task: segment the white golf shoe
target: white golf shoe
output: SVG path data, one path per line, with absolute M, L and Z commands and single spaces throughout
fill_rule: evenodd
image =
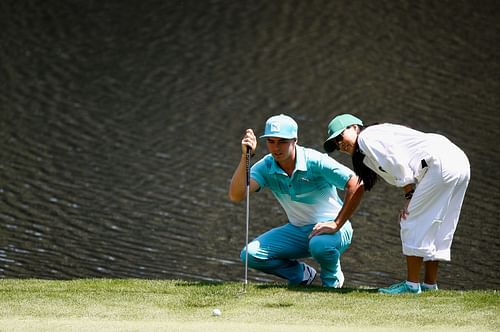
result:
M 315 278 L 317 273 L 315 269 L 307 264 L 306 263 L 302 263 L 303 267 L 303 281 L 299 284 L 304 285 L 308 285 L 312 284 Z

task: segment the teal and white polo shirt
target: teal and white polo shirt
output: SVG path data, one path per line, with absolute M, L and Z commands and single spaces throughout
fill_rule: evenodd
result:
M 296 226 L 302 226 L 335 219 L 343 204 L 337 192 L 337 188 L 344 191 L 346 184 L 354 172 L 327 155 L 312 149 L 296 145 L 296 166 L 291 178 L 283 171 L 275 161 L 271 154 L 267 155 L 252 166 L 250 176 L 260 185 L 260 189 L 269 188 L 285 210 L 290 223 Z

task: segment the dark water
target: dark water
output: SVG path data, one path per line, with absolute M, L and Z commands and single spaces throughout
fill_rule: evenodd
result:
M 227 185 L 241 153 L 239 143 L 244 128 L 251 127 L 260 132 L 267 116 L 284 112 L 298 119 L 300 144 L 320 149 L 326 134 L 326 125 L 334 114 L 353 111 L 368 123 L 390 121 L 412 126 L 420 130 L 443 133 L 463 148 L 471 159 L 472 178 L 452 250 L 453 261 L 442 265 L 440 279 L 441 288 L 470 289 L 499 288 L 500 248 L 498 210 L 500 205 L 499 130 L 500 72 L 500 3 L 493 1 L 141 1 L 0 1 L 0 277 L 62 279 L 95 277 L 187 279 L 192 280 L 242 280 L 244 271 L 238 257 L 244 243 L 245 207 L 227 201 Z M 406 276 L 396 216 L 401 203 L 401 192 L 382 183 L 367 195 L 354 218 L 354 242 L 342 260 L 347 285 L 381 286 Z M 251 196 L 251 237 L 285 222 L 285 215 L 268 192 Z M 275 280 L 251 271 L 250 280 Z M 341 155 L 338 159 L 350 165 L 350 161 Z M 257 157 L 264 155 L 262 144 Z

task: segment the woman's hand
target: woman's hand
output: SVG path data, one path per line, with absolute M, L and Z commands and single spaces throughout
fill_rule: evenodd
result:
M 406 220 L 407 216 L 409 215 L 408 208 L 410 201 L 410 199 L 405 199 L 405 203 L 403 208 L 400 212 L 399 215 L 400 221 L 402 220 Z
M 313 228 L 313 229 L 309 235 L 309 239 L 313 237 L 314 236 L 322 234 L 334 233 L 338 231 L 339 229 L 337 223 L 334 221 L 330 221 L 328 222 L 321 222 L 316 224 Z

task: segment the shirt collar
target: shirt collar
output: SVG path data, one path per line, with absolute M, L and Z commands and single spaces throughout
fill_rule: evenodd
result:
M 304 171 L 308 170 L 307 169 L 306 157 L 305 156 L 306 152 L 304 148 L 298 145 L 296 145 L 296 166 L 295 170 Z

